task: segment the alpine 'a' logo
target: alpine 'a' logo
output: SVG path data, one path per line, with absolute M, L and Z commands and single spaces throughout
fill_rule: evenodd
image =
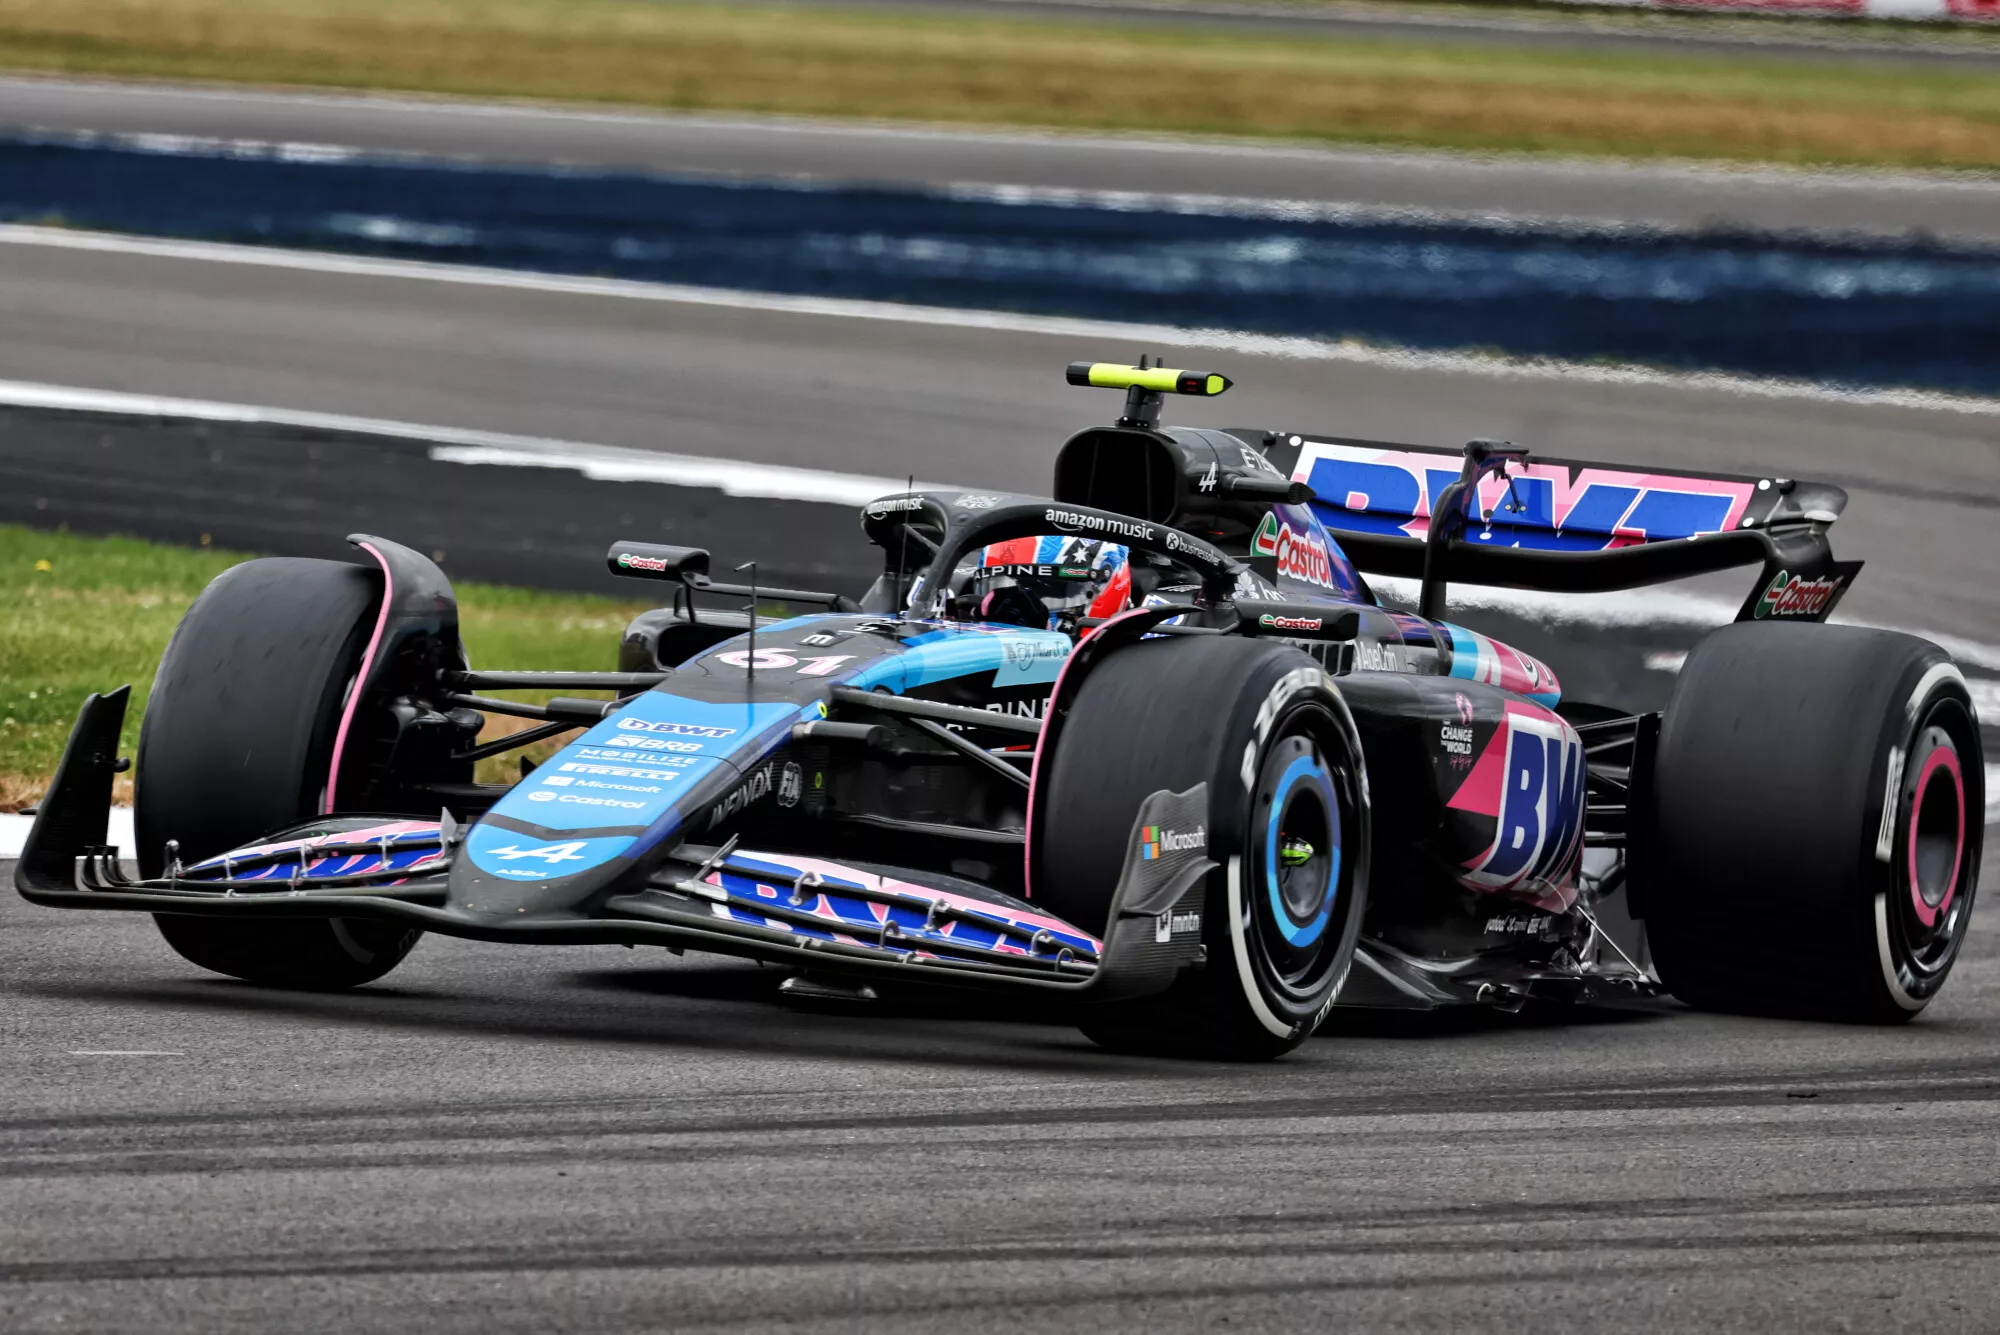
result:
M 1760 597 L 1754 611 L 1754 618 L 1808 618 L 1820 615 L 1844 580 L 1839 576 L 1808 580 L 1793 576 L 1781 568 Z
M 582 850 L 585 846 L 582 840 L 528 847 L 513 845 L 492 850 L 492 855 L 500 859 L 511 862 L 526 858 L 536 859 L 549 863 L 558 863 L 583 860 Z

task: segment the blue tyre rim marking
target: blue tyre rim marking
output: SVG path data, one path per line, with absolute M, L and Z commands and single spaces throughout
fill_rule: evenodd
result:
M 1296 757 L 1280 777 L 1265 832 L 1264 864 L 1267 893 L 1273 912 L 1273 922 L 1285 940 L 1293 949 L 1308 949 L 1318 942 L 1330 921 L 1338 894 L 1342 840 L 1339 807 L 1327 774 L 1314 755 Z M 1285 814 L 1298 787 L 1304 783 L 1316 791 L 1324 811 L 1328 829 L 1325 887 L 1318 912 L 1307 922 L 1299 923 L 1285 904 L 1281 889 L 1279 854 Z

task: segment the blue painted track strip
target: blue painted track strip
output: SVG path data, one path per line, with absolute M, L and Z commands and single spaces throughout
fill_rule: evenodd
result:
M 633 173 L 523 168 L 206 143 L 0 137 L 0 219 L 754 290 L 1375 341 L 1424 348 L 1488 347 L 1523 354 L 1981 392 L 2000 392 L 2000 250 L 1935 242 L 1364 219 L 1285 207 L 1144 207 L 1120 200 L 679 179 Z

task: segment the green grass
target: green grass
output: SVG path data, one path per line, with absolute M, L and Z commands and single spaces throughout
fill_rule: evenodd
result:
M 1754 54 L 1507 47 L 1151 26 L 1125 15 L 1078 22 L 635 0 L 0 0 L 0 69 L 626 103 L 704 111 L 746 111 L 1109 130 L 1238 134 L 1410 146 L 1804 163 L 1991 168 L 2000 165 L 2000 79 L 1984 69 L 1938 65 L 1895 66 L 1757 58 Z
M 120 753 L 134 755 L 147 691 L 166 643 L 187 606 L 210 580 L 248 555 L 218 550 L 177 548 L 125 538 L 97 538 L 0 525 L 0 666 L 0 812 L 33 802 L 47 785 L 84 697 L 129 683 L 135 688 Z M 458 584 L 463 638 L 474 663 L 526 670 L 614 668 L 619 631 L 645 605 L 583 595 L 563 595 L 469 582 Z M 498 781 L 517 763 L 512 755 L 487 762 L 481 777 Z M 517 727 L 516 721 L 492 718 L 484 737 Z M 119 799 L 130 801 L 129 778 L 120 778 Z

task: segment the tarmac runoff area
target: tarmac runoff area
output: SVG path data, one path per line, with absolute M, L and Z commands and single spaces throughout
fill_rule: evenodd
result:
M 2000 1307 L 1989 1277 L 2000 1242 L 2000 926 L 1979 915 L 1950 987 L 1913 1026 L 1872 1031 L 1697 1015 L 1670 1005 L 1554 1018 L 1343 1016 L 1298 1056 L 1266 1069 L 1195 1067 L 1106 1057 L 1051 1015 L 924 998 L 863 1013 L 796 1011 L 777 999 L 777 970 L 606 947 L 528 950 L 431 939 L 382 984 L 340 997 L 273 994 L 205 975 L 171 955 L 145 918 L 49 912 L 0 896 L 0 1330 L 368 1330 L 597 1329 L 1395 1329 L 1574 1330 L 1993 1329 Z M 847 495 L 771 495 L 771 478 L 921 479 L 1038 491 L 1062 434 L 1116 408 L 1056 380 L 1066 361 L 1153 352 L 1235 376 L 1226 400 L 1174 406 L 1180 421 L 1266 424 L 1441 444 L 1498 434 L 1562 456 L 1831 478 L 1853 493 L 1835 547 L 1870 562 L 1844 614 L 1947 636 L 1991 701 L 2000 634 L 1994 405 L 1249 343 L 1163 331 L 594 286 L 13 232 L 0 251 L 0 519 L 331 556 L 361 526 L 444 552 L 446 569 L 571 587 L 625 523 L 672 523 L 735 561 L 773 549 L 806 566 L 864 557 Z M 1523 646 L 1661 694 L 1703 615 L 1741 595 L 1742 580 L 1570 614 L 1454 606 L 1461 619 L 1509 616 Z

